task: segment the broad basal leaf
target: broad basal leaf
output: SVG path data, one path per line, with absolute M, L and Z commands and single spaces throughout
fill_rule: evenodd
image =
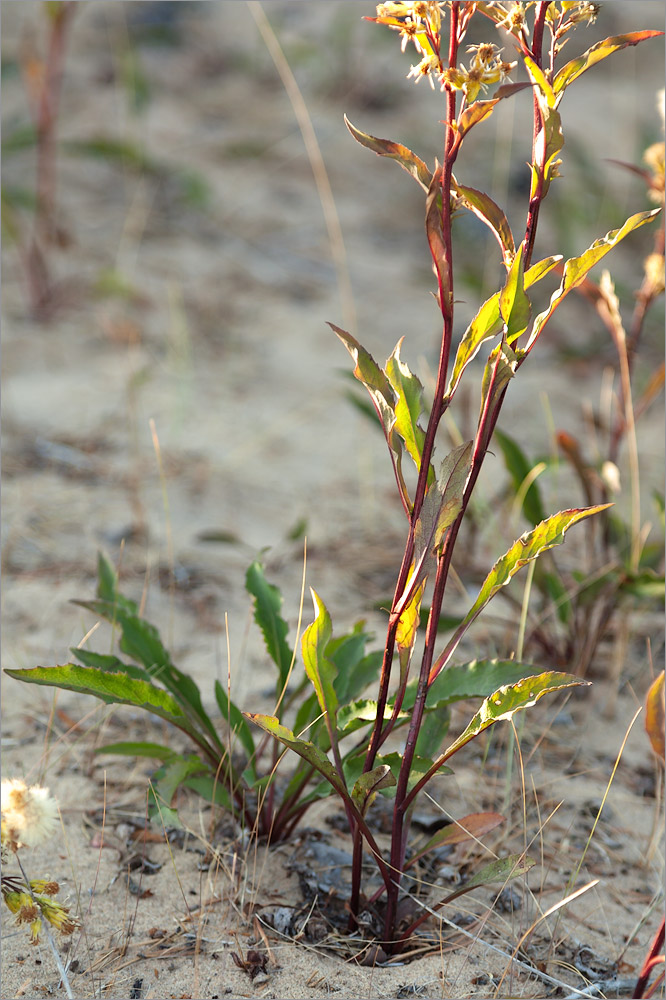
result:
M 283 600 L 279 589 L 266 580 L 262 564 L 256 560 L 248 568 L 246 575 L 246 589 L 254 599 L 254 619 L 262 632 L 268 653 L 278 669 L 280 691 L 282 690 L 287 679 L 293 658 L 293 653 L 286 641 L 288 626 L 280 614 Z
M 474 698 L 486 698 L 503 685 L 510 684 L 539 673 L 538 668 L 533 664 L 511 660 L 489 659 L 475 660 L 462 664 L 455 664 L 442 671 L 429 686 L 426 703 L 426 712 L 446 706 L 465 699 Z M 413 705 L 416 692 L 416 681 L 407 686 L 403 703 L 404 710 L 408 711 Z
M 112 654 L 102 654 L 76 647 L 70 647 L 70 650 L 84 666 L 93 667 L 113 673 L 123 672 L 132 677 L 150 682 L 152 676 L 145 669 L 134 664 L 126 663 Z
M 514 878 L 526 874 L 536 863 L 534 859 L 520 854 L 515 854 L 492 862 L 479 871 L 468 881 L 455 890 L 438 903 L 436 908 L 449 904 L 454 900 L 478 887 L 488 884 L 499 882 L 505 883 Z
M 252 733 L 241 711 L 230 699 L 218 680 L 215 680 L 215 697 L 222 716 L 226 721 L 232 731 L 238 738 L 249 760 L 254 760 L 255 748 Z
M 415 154 L 405 146 L 387 139 L 377 138 L 363 132 L 355 127 L 345 115 L 344 117 L 345 123 L 352 136 L 362 145 L 370 149 L 378 155 L 388 157 L 395 160 L 412 176 L 416 179 L 426 193 L 430 186 L 432 175 L 424 162 Z
M 477 599 L 442 654 L 431 669 L 429 679 L 430 685 L 448 661 L 463 635 L 471 623 L 497 592 L 508 583 L 518 570 L 547 550 L 562 542 L 568 529 L 578 522 L 611 506 L 606 504 L 584 508 L 578 508 L 561 511 L 544 520 L 532 530 L 523 534 L 496 563 L 484 582 Z
M 167 692 L 146 681 L 131 678 L 124 673 L 113 673 L 103 670 L 71 664 L 48 667 L 38 667 L 26 669 L 4 670 L 8 675 L 25 682 L 57 687 L 96 697 L 108 704 L 125 704 L 144 709 L 189 732 L 191 728 L 178 702 Z
M 165 761 L 177 755 L 173 749 L 157 744 L 149 742 L 131 741 L 123 741 L 115 743 L 108 744 L 95 748 L 95 754 L 107 753 L 128 756 L 143 756 L 158 759 Z
M 596 241 L 581 255 L 566 262 L 559 288 L 553 293 L 548 308 L 540 313 L 535 319 L 526 348 L 526 352 L 530 351 L 551 316 L 569 292 L 581 284 L 591 269 L 615 246 L 629 234 L 655 217 L 662 209 L 655 209 L 633 215 L 619 228 L 611 231 Z

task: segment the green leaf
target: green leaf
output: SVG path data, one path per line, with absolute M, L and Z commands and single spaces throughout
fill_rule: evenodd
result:
M 340 739 L 358 729 L 375 722 L 378 705 L 376 701 L 371 699 L 359 699 L 341 707 L 338 712 L 338 734 Z M 392 715 L 392 705 L 386 704 L 384 711 L 384 719 L 389 720 Z M 406 720 L 408 716 L 404 711 L 398 715 Z
M 332 625 L 330 617 L 325 606 L 315 591 L 310 587 L 315 613 L 315 619 L 305 631 L 302 640 L 302 653 L 305 670 L 314 688 L 321 710 L 325 714 L 327 727 L 332 740 L 335 728 L 338 703 L 334 683 L 337 672 L 336 667 L 326 655 L 326 649 L 331 639 Z
M 215 695 L 218 706 L 223 717 L 227 722 L 231 730 L 238 738 L 249 760 L 254 760 L 255 748 L 251 730 L 238 707 L 231 701 L 219 681 L 215 679 Z
M 566 586 L 556 571 L 543 574 L 543 585 L 548 595 L 555 605 L 558 618 L 565 625 L 570 622 L 573 614 L 573 609 Z
M 437 482 L 430 487 L 425 496 L 415 527 L 414 566 L 403 595 L 396 605 L 396 611 L 401 612 L 405 604 L 410 601 L 413 590 L 423 574 L 428 556 L 435 552 L 442 544 L 446 532 L 461 511 L 464 493 L 470 470 L 473 442 L 469 441 L 456 448 L 442 461 Z
M 428 758 L 415 755 L 413 758 L 407 785 L 407 792 L 409 792 L 428 772 L 433 766 L 433 761 Z M 403 762 L 403 754 L 396 752 L 392 752 L 376 759 L 390 766 L 397 783 Z M 438 771 L 439 776 L 453 773 L 450 768 L 443 766 Z
M 116 743 L 106 744 L 100 747 L 95 748 L 95 753 L 99 754 L 103 753 L 116 754 L 127 756 L 140 756 L 154 758 L 166 761 L 177 755 L 173 749 L 158 744 L 147 742 L 122 741 Z
M 429 686 L 426 703 L 426 712 L 448 706 L 461 700 L 472 698 L 486 698 L 497 690 L 500 686 L 513 683 L 539 673 L 538 668 L 532 664 L 510 660 L 492 659 L 476 659 L 463 664 L 455 664 L 442 671 Z M 408 712 L 414 704 L 416 692 L 416 680 L 407 686 L 403 703 L 403 709 Z
M 293 653 L 286 641 L 288 626 L 280 614 L 283 601 L 282 596 L 278 588 L 267 581 L 265 577 L 262 564 L 256 559 L 248 569 L 246 575 L 246 589 L 254 599 L 254 619 L 262 632 L 268 653 L 278 669 L 279 680 L 278 685 L 280 693 L 285 685 L 293 658 Z
M 395 428 L 404 442 L 406 450 L 414 462 L 416 469 L 420 472 L 421 458 L 426 433 L 417 423 L 423 409 L 423 385 L 400 358 L 400 349 L 403 341 L 402 337 L 385 364 L 385 372 L 395 394 L 396 400 L 394 409 L 396 421 Z M 429 482 L 435 478 L 432 468 L 429 473 Z
M 608 508 L 610 503 L 586 508 L 577 508 L 561 511 L 544 520 L 532 530 L 523 534 L 495 564 L 483 584 L 477 599 L 445 649 L 431 669 L 429 682 L 430 684 L 446 664 L 470 624 L 498 591 L 509 582 L 518 570 L 547 550 L 562 542 L 566 533 L 570 527 L 582 520 Z
M 506 467 L 511 477 L 514 493 L 519 494 L 525 481 L 532 471 L 532 465 L 516 441 L 497 427 L 494 432 L 494 438 L 500 446 Z M 527 520 L 534 525 L 545 519 L 545 514 L 537 484 L 533 481 L 524 495 L 522 505 L 523 513 Z
M 487 360 L 482 378 L 481 391 L 481 401 L 479 422 L 485 412 L 493 410 L 499 398 L 505 390 L 509 382 L 514 376 L 524 356 L 524 351 L 520 349 L 514 352 L 504 338 L 491 352 Z
M 503 324 L 499 306 L 500 292 L 497 292 L 484 303 L 465 332 L 457 350 L 454 364 L 447 391 L 447 401 L 451 398 L 467 365 L 473 360 L 484 342 L 502 332 Z M 562 258 L 561 256 L 552 256 L 534 264 L 525 274 L 524 289 L 543 279 Z
M 133 664 L 129 664 L 110 654 L 102 654 L 76 647 L 70 647 L 70 651 L 79 659 L 84 666 L 92 667 L 113 673 L 122 672 L 133 678 L 150 682 L 151 674 L 143 668 Z
M 496 882 L 506 882 L 516 877 L 526 874 L 536 863 L 532 858 L 519 854 L 515 854 L 508 857 L 491 862 L 477 873 L 467 882 L 460 886 L 437 904 L 437 908 L 450 903 L 454 900 L 478 887 Z
M 481 707 L 462 734 L 443 753 L 439 759 L 443 763 L 469 742 L 496 722 L 511 719 L 514 714 L 534 705 L 545 694 L 575 686 L 589 686 L 589 682 L 584 681 L 574 675 L 550 671 L 523 679 L 513 684 L 502 686 L 489 697 L 485 699 Z
M 438 752 L 450 728 L 451 714 L 449 707 L 437 707 L 431 711 L 426 710 L 417 738 L 415 750 L 416 755 L 424 757 L 428 755 L 432 756 Z
M 351 793 L 352 800 L 363 817 L 375 798 L 378 791 L 384 788 L 395 786 L 397 782 L 388 764 L 381 764 L 364 773 L 356 780 Z
M 228 785 L 224 783 L 222 776 L 218 776 L 217 781 L 213 775 L 188 775 L 182 782 L 184 786 L 194 791 L 207 801 L 218 805 L 234 815 L 235 809 L 229 791 Z
M 345 114 L 344 118 L 345 123 L 352 136 L 362 145 L 370 149 L 378 155 L 388 157 L 397 161 L 403 169 L 416 179 L 423 189 L 427 192 L 430 186 L 432 175 L 424 162 L 415 154 L 405 146 L 387 139 L 376 138 L 354 127 Z
M 260 714 L 250 713 L 243 713 L 245 717 L 268 733 L 287 747 L 295 752 L 315 768 L 333 787 L 336 791 L 345 801 L 349 800 L 348 792 L 341 778 L 327 757 L 314 744 L 297 738 L 292 731 L 280 724 L 277 718 Z
M 664 35 L 661 31 L 645 30 L 609 37 L 597 43 L 580 56 L 565 64 L 555 75 L 553 82 L 553 92 L 557 95 L 557 101 L 561 100 L 565 88 L 589 68 L 615 52 L 629 46 L 633 46 L 644 40 Z
M 459 844 L 471 839 L 478 839 L 490 832 L 505 821 L 505 817 L 495 812 L 481 812 L 467 815 L 460 820 L 446 825 L 438 830 L 418 852 L 411 856 L 406 867 L 410 867 L 427 853 L 442 846 Z
M 605 237 L 598 239 L 581 255 L 566 262 L 560 285 L 551 297 L 549 306 L 535 318 L 526 348 L 526 352 L 530 351 L 553 313 L 570 291 L 582 284 L 589 271 L 612 249 L 629 234 L 655 217 L 662 210 L 658 208 L 633 215 L 619 228 L 608 232 Z
M 510 343 L 517 338 L 526 330 L 531 314 L 531 303 L 525 292 L 524 259 L 521 244 L 516 253 L 508 274 L 504 287 L 500 293 L 499 306 L 500 314 L 505 324 L 507 341 Z
M 556 108 L 556 96 L 552 86 L 548 81 L 543 70 L 530 56 L 525 55 L 524 60 L 525 66 L 531 79 L 545 99 L 546 107 L 552 109 Z M 542 106 L 543 111 L 543 101 Z
M 178 702 L 167 692 L 149 682 L 128 677 L 125 673 L 115 673 L 74 664 L 68 664 L 49 667 L 38 667 L 25 669 L 5 670 L 8 675 L 25 682 L 57 687 L 96 697 L 108 704 L 125 704 L 144 709 L 189 732 L 191 728 Z
M 627 575 L 620 585 L 619 588 L 620 593 L 625 593 L 643 599 L 654 599 L 663 601 L 665 592 L 665 580 L 663 575 L 659 575 L 650 569 L 643 572 Z
M 452 186 L 457 196 L 463 199 L 466 207 L 491 229 L 499 243 L 507 270 L 511 266 L 515 253 L 515 245 L 513 235 L 505 213 L 486 193 L 471 187 L 460 185 L 452 176 Z
M 152 820 L 158 820 L 166 827 L 174 825 L 181 828 L 182 824 L 176 811 L 171 808 L 171 804 L 176 792 L 190 775 L 205 768 L 202 762 L 196 755 L 180 756 L 161 766 L 153 777 L 151 784 L 151 792 L 148 798 L 152 800 L 152 804 L 149 808 Z
M 382 651 L 375 651 L 364 656 L 366 645 L 371 636 L 361 630 L 364 623 L 358 623 L 351 633 L 332 639 L 328 645 L 325 652 L 327 658 L 332 661 L 337 669 L 337 675 L 334 680 L 334 686 L 339 705 L 343 704 L 358 697 L 370 683 L 376 679 L 383 659 Z

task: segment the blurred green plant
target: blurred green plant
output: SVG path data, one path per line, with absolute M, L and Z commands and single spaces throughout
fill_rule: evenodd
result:
M 120 650 L 133 662 L 76 649 L 81 664 L 8 671 L 16 679 L 89 693 L 107 702 L 139 706 L 180 728 L 195 745 L 194 755 L 151 744 L 113 744 L 103 750 L 155 757 L 163 762 L 155 777 L 153 811 L 173 822 L 172 797 L 180 785 L 194 789 L 274 840 L 289 835 L 314 800 L 337 794 L 345 810 L 353 845 L 349 926 L 361 931 L 360 912 L 370 906 L 383 922 L 380 944 L 386 954 L 398 954 L 428 914 L 476 887 L 522 875 L 535 863 L 523 853 L 496 860 L 439 900 L 419 917 L 402 922 L 400 904 L 416 797 L 435 776 L 449 774 L 448 762 L 477 736 L 550 694 L 584 683 L 580 677 L 520 662 L 498 660 L 453 664 L 454 653 L 478 616 L 519 570 L 560 544 L 571 527 L 608 509 L 606 501 L 544 515 L 535 480 L 519 486 L 520 504 L 535 523 L 496 560 L 474 600 L 440 650 L 438 630 L 454 549 L 509 386 L 560 304 L 619 242 L 656 216 L 659 209 L 637 213 L 560 266 L 560 280 L 546 308 L 533 317 L 529 291 L 554 271 L 563 258 L 554 255 L 532 262 L 540 209 L 558 170 L 564 141 L 559 107 L 566 91 L 589 68 L 617 51 L 663 33 L 646 30 L 608 38 L 556 69 L 556 60 L 571 30 L 596 18 L 598 7 L 591 3 L 395 2 L 380 4 L 373 20 L 399 33 L 404 47 L 414 43 L 420 59 L 408 75 L 441 87 L 444 110 L 443 158 L 432 167 L 400 143 L 375 137 L 346 122 L 353 138 L 382 157 L 394 159 L 424 190 L 427 234 L 442 321 L 440 358 L 433 399 L 428 406 L 421 383 L 401 357 L 402 339 L 381 367 L 353 335 L 330 323 L 354 361 L 354 375 L 366 387 L 386 440 L 407 525 L 407 538 L 398 573 L 383 651 L 369 654 L 363 623 L 335 638 L 331 618 L 321 597 L 311 589 L 315 618 L 302 635 L 301 652 L 305 676 L 292 685 L 296 659 L 281 612 L 282 598 L 255 561 L 245 578 L 268 653 L 277 671 L 274 714 L 241 713 L 221 684 L 215 687 L 217 705 L 230 730 L 227 741 L 205 711 L 195 682 L 174 666 L 155 629 L 139 617 L 136 604 L 121 595 L 113 567 L 100 557 L 98 600 L 79 603 L 120 630 Z M 533 140 L 524 236 L 517 245 L 505 212 L 485 193 L 459 181 L 452 171 L 468 133 L 490 117 L 496 104 L 528 88 L 532 91 Z M 453 215 L 472 211 L 497 239 L 505 274 L 500 287 L 481 305 L 454 351 Z M 434 465 L 437 430 L 481 348 L 490 348 L 482 375 L 477 432 Z M 518 64 L 503 61 L 499 47 L 490 41 L 469 47 L 465 66 L 458 61 L 471 20 L 484 17 L 510 34 L 530 83 L 512 84 L 507 77 Z M 377 793 L 393 798 L 391 841 L 386 853 L 379 845 L 370 809 Z M 482 701 L 468 725 L 442 750 L 450 726 L 449 705 L 468 697 Z M 494 822 L 474 814 L 432 840 L 420 853 Z M 375 861 L 383 884 L 368 900 L 362 893 L 364 849 Z M 426 590 L 431 599 L 417 677 L 411 667 Z M 530 463 L 505 435 L 502 446 L 517 480 Z M 285 747 L 299 759 L 286 785 L 274 777 Z M 367 698 L 364 690 L 379 675 L 375 698 Z M 396 749 L 386 752 L 386 741 L 397 736 Z

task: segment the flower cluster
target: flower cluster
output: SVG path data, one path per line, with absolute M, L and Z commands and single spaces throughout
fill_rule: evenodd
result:
M 9 779 L 1 782 L 2 845 L 14 851 L 23 846 L 34 846 L 49 838 L 55 830 L 58 816 L 57 806 L 47 789 L 36 786 L 27 787 L 21 779 Z
M 388 2 L 377 5 L 377 17 L 371 19 L 399 32 L 402 37 L 401 49 L 405 51 L 408 41 L 412 43 L 421 57 L 420 63 L 411 66 L 408 76 L 417 82 L 426 76 L 434 90 L 436 78 L 442 88 L 461 90 L 468 102 L 475 100 L 481 90 L 507 79 L 509 73 L 517 64 L 501 60 L 501 51 L 497 46 L 487 43 L 468 47 L 468 52 L 474 53 L 469 67 L 464 66 L 445 68 L 441 56 L 441 21 L 446 4 L 429 0 L 417 0 L 417 2 Z M 516 3 L 515 8 L 520 10 L 523 6 Z
M 58 815 L 57 804 L 46 789 L 36 786 L 28 787 L 21 779 L 9 779 L 1 783 L 1 842 L 3 867 L 9 860 L 10 852 L 17 853 L 20 848 L 34 846 L 49 838 L 55 830 Z M 18 876 L 8 875 L 3 872 L 1 880 L 1 890 L 4 903 L 15 916 L 17 925 L 28 924 L 30 929 L 31 943 L 38 944 L 43 920 L 65 935 L 71 934 L 80 922 L 69 915 L 69 907 L 54 898 L 60 890 L 59 883 L 49 878 L 27 880 Z

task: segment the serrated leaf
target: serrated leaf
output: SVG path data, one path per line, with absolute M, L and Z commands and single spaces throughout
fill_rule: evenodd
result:
M 447 391 L 446 400 L 451 398 L 467 365 L 474 359 L 483 343 L 502 332 L 503 324 L 499 306 L 500 293 L 497 292 L 483 304 L 467 329 L 458 347 Z M 536 263 L 525 273 L 524 288 L 528 288 L 545 277 L 562 258 L 561 256 L 552 256 Z
M 295 752 L 315 768 L 333 787 L 346 802 L 349 798 L 347 790 L 342 780 L 328 758 L 314 744 L 297 738 L 292 731 L 280 724 L 277 718 L 255 713 L 243 713 L 246 718 L 280 741 L 284 745 Z
M 565 264 L 560 286 L 552 295 L 549 306 L 535 318 L 526 348 L 526 352 L 530 351 L 548 321 L 556 309 L 570 292 L 582 283 L 590 270 L 612 249 L 629 234 L 655 217 L 661 210 L 660 208 L 636 214 L 627 219 L 623 225 L 617 229 L 609 231 L 605 236 L 597 240 L 580 256 L 572 258 Z
M 645 728 L 655 754 L 664 760 L 665 756 L 665 695 L 664 670 L 651 685 L 646 696 Z
M 463 198 L 466 207 L 491 229 L 501 248 L 505 265 L 508 269 L 513 261 L 515 253 L 515 245 L 513 235 L 505 213 L 486 193 L 471 187 L 460 185 L 452 176 L 452 186 L 457 196 Z
M 102 654 L 76 647 L 70 647 L 70 651 L 79 659 L 84 666 L 92 667 L 113 673 L 123 672 L 131 677 L 151 682 L 151 674 L 143 668 L 133 664 L 126 663 L 112 654 Z
M 360 775 L 354 784 L 351 795 L 353 803 L 363 817 L 374 800 L 378 791 L 384 788 L 395 786 L 397 782 L 388 764 L 380 764 L 371 770 Z
M 582 520 L 608 508 L 611 504 L 604 504 L 585 508 L 577 508 L 561 511 L 544 520 L 532 530 L 523 534 L 495 564 L 483 584 L 477 599 L 441 655 L 431 669 L 429 679 L 430 685 L 446 664 L 468 627 L 497 592 L 510 581 L 517 571 L 545 551 L 561 543 L 570 527 Z
M 254 600 L 254 618 L 263 635 L 267 651 L 278 669 L 278 685 L 280 693 L 286 682 L 293 657 L 293 653 L 286 641 L 288 626 L 280 614 L 283 600 L 279 589 L 266 580 L 262 564 L 256 559 L 247 569 L 245 585 Z
M 191 728 L 180 705 L 171 694 L 149 682 L 128 677 L 125 673 L 113 673 L 103 670 L 71 664 L 48 667 L 38 667 L 25 669 L 5 670 L 8 675 L 24 682 L 57 687 L 96 697 L 108 704 L 125 704 L 144 709 L 190 732 Z
M 494 432 L 494 439 L 500 446 L 506 467 L 510 475 L 514 492 L 519 493 L 525 481 L 532 471 L 532 465 L 516 441 L 497 427 Z M 522 505 L 523 514 L 529 522 L 535 525 L 546 518 L 537 484 L 533 481 L 524 494 Z
M 645 30 L 609 37 L 597 43 L 580 56 L 565 64 L 555 75 L 552 88 L 557 97 L 558 103 L 563 95 L 565 88 L 589 68 L 615 52 L 629 46 L 633 46 L 644 40 L 664 35 L 661 31 Z
M 353 125 L 345 114 L 344 118 L 345 123 L 352 136 L 362 145 L 379 155 L 396 160 L 404 170 L 417 180 L 421 187 L 427 192 L 431 182 L 432 176 L 426 164 L 415 154 L 405 146 L 387 139 L 377 138 L 361 131 Z
M 513 684 L 502 686 L 483 702 L 480 708 L 464 731 L 443 753 L 440 758 L 442 762 L 446 761 L 471 740 L 496 722 L 509 720 L 516 713 L 532 706 L 546 694 L 574 686 L 589 686 L 589 682 L 584 681 L 574 675 L 558 672 L 549 671 L 541 674 L 525 678 Z
M 410 857 L 406 868 L 410 867 L 426 854 L 435 849 L 445 846 L 459 844 L 471 839 L 478 839 L 505 822 L 505 817 L 495 812 L 481 812 L 468 815 L 457 821 L 446 825 L 438 830 L 418 852 Z

